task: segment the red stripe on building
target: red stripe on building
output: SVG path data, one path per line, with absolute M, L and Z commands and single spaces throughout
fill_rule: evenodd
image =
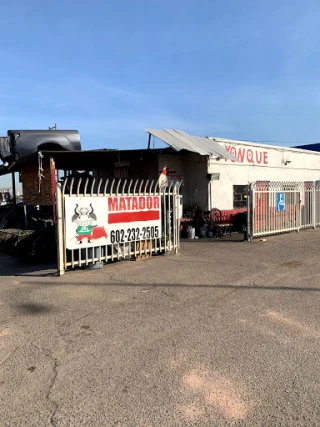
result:
M 156 210 L 152 210 L 154 211 L 141 211 L 129 212 L 113 213 L 109 213 L 108 218 L 108 224 L 125 223 L 133 222 L 146 221 L 159 220 L 160 218 L 160 211 Z

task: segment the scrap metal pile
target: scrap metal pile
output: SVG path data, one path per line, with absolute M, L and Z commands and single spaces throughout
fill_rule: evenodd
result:
M 80 136 L 78 130 L 57 130 L 56 126 L 47 130 L 7 130 L 7 136 L 0 137 L 0 171 L 0 175 L 12 174 L 13 178 L 15 173 L 21 172 L 25 207 L 23 202 L 14 204 L 9 193 L 0 192 L 0 249 L 12 254 L 34 258 L 38 261 L 55 259 L 56 253 L 55 228 L 53 218 L 53 185 L 51 177 L 52 171 L 47 164 L 47 180 L 43 179 L 44 168 L 42 152 L 47 150 L 52 151 L 74 151 L 81 150 Z M 31 157 L 38 152 L 38 164 L 33 162 Z M 25 164 L 25 169 L 20 165 Z
M 52 217 L 52 209 L 40 208 L 32 207 L 27 209 L 27 217 L 25 217 L 23 206 L 22 204 L 17 204 L 15 212 L 11 203 L 0 207 L 0 250 L 4 251 L 10 254 L 40 261 L 45 261 L 54 260 L 56 253 L 55 230 Z

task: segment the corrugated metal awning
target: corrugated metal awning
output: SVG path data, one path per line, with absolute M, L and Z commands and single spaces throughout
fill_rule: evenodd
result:
M 206 155 L 214 157 L 219 157 L 228 159 L 238 161 L 237 159 L 221 146 L 221 145 L 214 141 L 206 138 L 196 136 L 192 136 L 183 131 L 177 130 L 171 130 L 167 129 L 163 130 L 151 129 L 145 129 L 148 133 L 163 141 L 177 151 L 186 150 L 198 153 L 201 155 Z

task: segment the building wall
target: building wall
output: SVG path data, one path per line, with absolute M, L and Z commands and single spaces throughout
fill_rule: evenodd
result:
M 163 150 L 137 150 L 133 151 L 125 150 L 109 153 L 108 157 L 103 161 L 103 166 L 99 165 L 93 168 L 93 176 L 98 182 L 100 178 L 107 178 L 111 179 L 120 177 L 123 179 L 142 179 L 146 181 L 158 180 L 162 170 L 166 166 L 169 171 L 169 179 L 183 181 L 182 190 L 184 206 L 196 204 L 203 209 L 207 210 L 208 196 L 208 180 L 207 176 L 208 160 L 207 156 L 202 156 L 196 153 L 185 151 L 181 151 L 177 152 L 171 149 L 165 149 Z
M 159 156 L 159 174 L 165 166 L 168 168 L 169 174 L 169 178 L 176 180 L 182 180 L 183 182 L 182 188 L 183 202 L 184 206 L 197 204 L 201 209 L 208 210 L 208 180 L 207 175 L 208 161 L 207 156 L 202 156 L 196 153 L 186 152 L 180 152 L 178 153 L 164 153 Z
M 98 180 L 101 178 L 118 179 L 118 178 L 130 180 L 142 179 L 146 181 L 158 180 L 159 175 L 158 170 L 158 161 L 159 151 L 147 150 L 136 150 L 132 151 L 126 150 L 120 150 L 108 155 L 104 160 L 102 165 L 100 164 L 93 168 L 93 176 Z
M 224 141 L 217 141 L 222 146 L 239 159 L 239 163 L 223 159 L 218 160 L 210 158 L 208 166 L 208 174 L 220 174 L 219 179 L 210 181 L 209 202 L 211 208 L 215 207 L 221 209 L 233 209 L 233 185 L 244 185 L 254 181 L 313 181 L 320 180 L 320 153 L 311 151 L 272 146 L 261 144 L 246 143 L 226 140 Z

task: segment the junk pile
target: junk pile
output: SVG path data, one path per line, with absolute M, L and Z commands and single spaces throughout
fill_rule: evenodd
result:
M 180 220 L 181 225 L 180 228 L 182 237 L 187 237 L 188 239 L 192 239 L 200 237 L 209 237 L 220 238 L 224 235 L 228 234 L 231 236 L 232 233 L 243 233 L 244 237 L 244 241 L 248 239 L 247 224 L 247 208 L 225 210 L 221 210 L 214 208 L 210 211 L 205 211 L 196 205 L 192 206 L 186 206 L 183 212 L 183 216 Z
M 7 253 L 36 261 L 50 261 L 55 259 L 56 253 L 55 229 L 52 217 L 52 210 L 45 207 L 38 208 L 34 207 L 27 207 L 26 216 L 22 204 L 18 204 L 15 212 L 11 203 L 0 207 L 0 250 L 4 251 Z

